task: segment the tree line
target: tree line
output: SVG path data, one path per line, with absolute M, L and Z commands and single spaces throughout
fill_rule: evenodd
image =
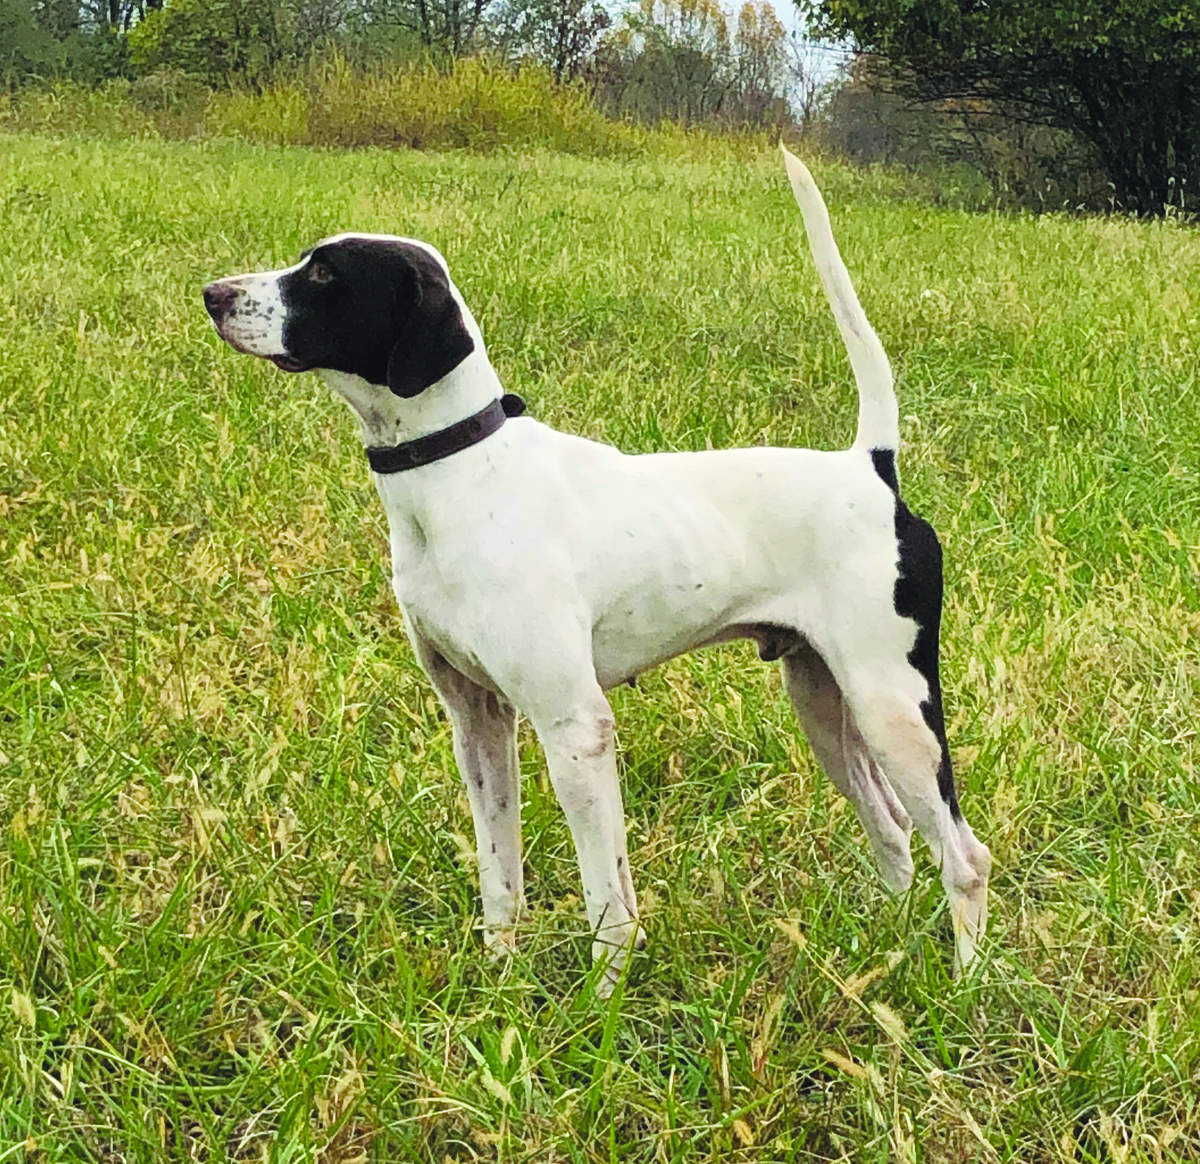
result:
M 832 147 L 862 161 L 901 162 L 921 170 L 961 162 L 988 184 L 997 201 L 1030 206 L 1123 209 L 1141 214 L 1194 213 L 1200 178 L 1200 0 L 791 0 L 814 37 L 845 48 L 848 65 L 835 73 L 814 64 L 810 40 L 789 36 L 769 0 L 745 0 L 734 10 L 715 0 L 632 0 L 621 10 L 611 0 L 0 0 L 0 77 L 11 86 L 67 77 L 86 84 L 156 75 L 186 76 L 215 87 L 263 85 L 330 48 L 361 67 L 452 60 L 480 52 L 517 67 L 534 62 L 560 82 L 584 85 L 607 114 L 645 121 L 814 130 Z
M 735 12 L 712 0 L 642 0 L 619 15 L 599 0 L 166 0 L 0 0 L 0 72 L 10 85 L 65 77 L 89 84 L 174 70 L 215 86 L 264 84 L 283 71 L 298 69 L 322 51 L 333 49 L 362 66 L 434 60 L 447 61 L 480 51 L 516 65 L 533 62 L 548 69 L 559 82 L 585 82 L 608 113 L 654 122 L 661 119 L 753 127 L 782 126 L 792 119 L 788 96 L 799 64 L 782 24 L 768 0 L 744 0 Z

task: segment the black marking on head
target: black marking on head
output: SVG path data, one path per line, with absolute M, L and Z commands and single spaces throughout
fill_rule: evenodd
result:
M 901 498 L 897 495 L 894 522 L 898 546 L 899 572 L 894 589 L 894 608 L 900 616 L 913 619 L 917 625 L 917 636 L 907 660 L 926 679 L 929 696 L 921 705 L 922 716 L 941 746 L 941 757 L 937 777 L 939 793 L 948 806 L 954 820 L 962 819 L 957 800 L 945 727 L 938 661 L 938 649 L 943 590 L 942 551 L 933 527 L 910 511 Z
M 280 293 L 285 312 L 283 343 L 290 360 L 305 368 L 326 368 L 353 374 L 405 397 L 415 396 L 456 368 L 475 348 L 442 266 L 426 249 L 410 242 L 352 236 L 317 245 L 305 255 L 309 261 L 280 278 Z M 319 268 L 321 278 L 312 278 L 314 268 Z
M 873 466 L 877 474 L 894 493 L 899 494 L 898 479 L 896 469 L 895 450 L 883 448 L 872 448 L 870 454 Z

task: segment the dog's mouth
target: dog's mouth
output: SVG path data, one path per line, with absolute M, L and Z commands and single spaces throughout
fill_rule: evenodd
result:
M 296 373 L 308 370 L 308 365 L 302 361 L 296 359 L 286 354 L 281 354 L 268 357 L 277 367 L 286 372 Z
M 219 335 L 236 351 L 240 353 L 268 359 L 284 372 L 295 373 L 309 370 L 313 365 L 285 353 L 272 354 L 264 356 L 261 351 L 257 351 L 246 341 L 240 337 L 228 334 L 219 323 L 217 329 Z

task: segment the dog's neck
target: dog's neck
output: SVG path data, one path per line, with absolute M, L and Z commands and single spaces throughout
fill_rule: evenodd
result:
M 474 343 L 474 350 L 443 378 L 409 399 L 397 396 L 385 386 L 373 384 L 358 376 L 329 369 L 319 369 L 319 373 L 328 386 L 346 401 L 362 423 L 363 444 L 369 447 L 390 447 L 446 428 L 472 415 L 503 394 L 503 389 L 488 356 L 476 321 L 459 298 L 464 323 Z
M 348 403 L 361 422 L 363 444 L 369 447 L 390 447 L 446 428 L 477 412 L 503 393 L 500 382 L 484 351 L 478 348 L 444 378 L 410 399 L 397 397 L 384 386 L 375 385 L 355 375 L 326 369 L 318 370 L 325 383 Z

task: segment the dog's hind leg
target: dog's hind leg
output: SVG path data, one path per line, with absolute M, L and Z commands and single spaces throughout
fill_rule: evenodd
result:
M 941 549 L 931 525 L 913 514 L 898 497 L 894 513 L 896 571 L 889 586 L 883 571 L 862 571 L 830 581 L 830 609 L 844 607 L 849 586 L 856 586 L 853 620 L 827 619 L 828 640 L 821 646 L 859 733 L 932 852 L 950 902 L 958 968 L 970 965 L 986 926 L 987 888 L 992 858 L 986 846 L 977 840 L 963 817 L 957 800 L 945 730 L 939 671 L 939 637 L 943 590 Z
M 939 672 L 939 639 L 942 597 L 942 551 L 932 528 L 897 499 L 895 515 L 898 569 L 889 604 L 880 596 L 861 602 L 853 627 L 854 649 L 842 651 L 841 686 L 855 721 L 873 757 L 880 763 L 909 815 L 930 847 L 951 904 L 958 967 L 964 968 L 972 961 L 986 924 L 987 886 L 992 858 L 986 846 L 977 840 L 962 815 L 956 795 L 945 728 Z
M 507 954 L 515 945 L 517 924 L 525 917 L 521 844 L 519 770 L 516 742 L 516 712 L 510 703 L 462 675 L 428 644 L 417 643 L 418 654 L 447 712 L 452 728 L 454 753 L 470 804 L 476 837 L 486 948 L 495 955 Z
M 975 958 L 977 945 L 986 927 L 988 877 L 992 860 L 986 846 L 979 842 L 962 816 L 955 798 L 944 794 L 949 781 L 949 757 L 927 720 L 920 702 L 905 693 L 908 677 L 898 671 L 909 664 L 900 662 L 891 677 L 885 666 L 876 666 L 853 677 L 846 688 L 847 701 L 869 749 L 881 763 L 901 802 L 930 848 L 950 902 L 957 966 L 965 969 Z
M 877 762 L 872 758 L 835 680 L 819 653 L 806 641 L 783 658 L 784 680 L 792 703 L 814 753 L 835 787 L 855 805 L 873 850 L 883 880 L 893 892 L 904 892 L 912 882 L 913 864 L 910 849 L 911 821 Z

